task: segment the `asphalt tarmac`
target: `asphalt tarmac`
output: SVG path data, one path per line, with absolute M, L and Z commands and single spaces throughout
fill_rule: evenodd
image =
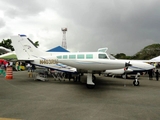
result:
M 132 80 L 126 80 L 119 78 L 115 78 L 99 76 L 97 74 L 96 87 L 93 89 L 87 89 L 85 82 L 85 76 L 83 76 L 81 82 L 65 81 L 56 81 L 52 78 L 49 78 L 49 81 L 41 82 L 43 81 L 34 81 L 33 78 L 28 78 L 27 71 L 21 71 L 17 72 L 13 72 L 13 79 L 6 79 L 0 74 L 0 120 L 20 119 L 21 120 L 160 120 L 160 81 L 156 81 L 155 78 L 152 80 L 148 80 L 148 76 L 141 76 L 140 81 L 140 86 L 132 86 Z

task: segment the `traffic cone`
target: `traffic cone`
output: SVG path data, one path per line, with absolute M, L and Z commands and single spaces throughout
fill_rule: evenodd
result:
M 11 66 L 7 66 L 6 71 L 6 77 L 4 77 L 8 80 L 13 79 L 13 70 Z

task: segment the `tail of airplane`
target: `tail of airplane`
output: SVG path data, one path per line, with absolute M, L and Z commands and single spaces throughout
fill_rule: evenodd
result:
M 14 47 L 17 57 L 18 60 L 33 60 L 39 57 L 46 55 L 47 54 L 43 51 L 41 51 L 34 46 L 32 42 L 31 44 L 31 41 L 24 35 L 19 35 L 17 36 L 11 36 L 12 44 Z

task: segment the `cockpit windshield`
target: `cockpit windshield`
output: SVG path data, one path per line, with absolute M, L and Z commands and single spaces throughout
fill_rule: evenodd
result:
M 111 59 L 115 60 L 116 58 L 110 54 L 108 54 L 109 59 Z

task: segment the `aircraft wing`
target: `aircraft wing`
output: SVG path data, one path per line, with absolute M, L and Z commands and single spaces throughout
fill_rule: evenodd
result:
M 47 68 L 52 69 L 63 72 L 69 72 L 73 73 L 77 72 L 77 69 L 73 67 L 64 65 L 60 63 L 49 65 L 45 65 L 45 66 L 37 64 L 36 65 L 33 61 L 33 65 L 34 64 L 37 66 L 43 67 Z
M 158 57 L 155 57 L 149 60 L 133 60 L 135 61 L 139 61 L 147 63 L 158 62 L 160 62 L 160 56 L 156 56 Z

